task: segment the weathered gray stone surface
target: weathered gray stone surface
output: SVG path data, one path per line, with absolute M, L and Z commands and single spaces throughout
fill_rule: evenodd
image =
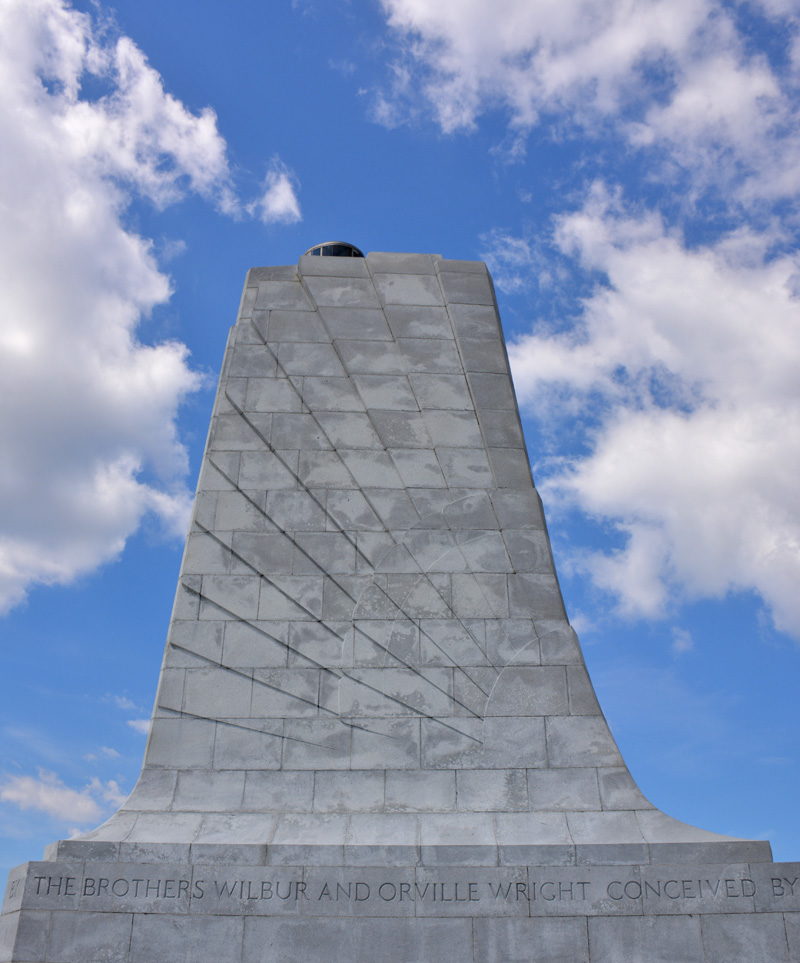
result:
M 12 872 L 0 921 L 0 960 L 19 963 L 331 961 L 671 961 L 800 961 L 800 864 L 772 864 L 768 843 L 731 839 L 681 824 L 651 806 L 630 776 L 594 695 L 577 639 L 565 616 L 539 500 L 531 478 L 492 287 L 485 265 L 428 255 L 380 253 L 357 259 L 304 256 L 297 267 L 255 268 L 248 275 L 239 318 L 229 340 L 176 599 L 141 780 L 121 810 L 97 831 L 50 846 L 45 860 Z

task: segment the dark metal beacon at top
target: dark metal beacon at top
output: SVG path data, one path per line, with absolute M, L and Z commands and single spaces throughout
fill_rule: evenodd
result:
M 337 257 L 353 257 L 364 258 L 363 252 L 354 245 L 344 241 L 328 241 L 313 246 L 304 253 L 307 255 Z

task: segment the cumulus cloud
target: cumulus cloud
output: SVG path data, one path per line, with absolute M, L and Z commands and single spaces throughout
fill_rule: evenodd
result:
M 110 759 L 115 759 L 120 757 L 120 752 L 112 747 L 104 746 L 100 746 L 97 751 L 85 754 L 83 757 L 85 761 L 96 761 L 101 758 Z
M 628 212 L 617 198 L 598 186 L 583 208 L 558 220 L 555 238 L 561 253 L 573 257 L 587 273 L 604 278 L 584 302 L 578 324 L 564 332 L 541 330 L 510 346 L 511 363 L 522 403 L 550 418 L 582 418 L 587 445 L 584 453 L 561 461 L 542 484 L 553 498 L 615 525 L 623 544 L 618 551 L 586 555 L 581 563 L 599 586 L 616 595 L 623 612 L 631 615 L 660 616 L 671 598 L 719 597 L 733 590 L 756 591 L 765 602 L 777 627 L 800 637 L 800 608 L 796 588 L 800 574 L 800 533 L 796 481 L 800 467 L 800 403 L 797 281 L 800 257 L 782 250 L 780 234 L 739 229 L 705 245 L 691 246 L 655 214 Z
M 532 283 L 536 258 L 530 241 L 524 238 L 518 237 L 507 231 L 499 229 L 494 229 L 481 236 L 480 240 L 484 247 L 480 256 L 487 264 L 492 274 L 495 285 L 505 293 L 517 293 L 526 290 Z
M 40 769 L 37 776 L 13 776 L 0 785 L 0 801 L 10 803 L 24 810 L 36 810 L 62 821 L 84 824 L 98 821 L 111 810 L 119 807 L 126 797 L 115 780 L 103 782 L 94 777 L 87 786 L 80 790 L 71 789 L 53 772 Z
M 129 711 L 138 710 L 137 704 L 127 696 L 115 694 L 109 694 L 104 697 L 104 701 L 110 702 L 122 711 Z
M 672 631 L 672 650 L 675 655 L 680 655 L 694 649 L 694 640 L 692 634 L 687 630 L 676 626 Z
M 133 730 L 142 735 L 148 735 L 150 728 L 150 718 L 140 718 L 138 719 L 132 719 L 127 721 L 127 725 L 133 729 Z
M 716 0 L 441 0 L 382 0 L 383 9 L 401 49 L 384 89 L 376 95 L 375 119 L 395 127 L 399 113 L 414 110 L 410 90 L 415 90 L 445 132 L 474 128 L 480 116 L 497 107 L 506 112 L 512 129 L 521 132 L 540 124 L 593 132 L 611 127 L 637 148 L 666 147 L 674 164 L 703 171 L 715 181 L 740 192 L 742 201 L 787 195 L 798 187 L 797 76 L 791 65 L 779 70 L 749 48 L 729 5 Z M 787 0 L 760 0 L 766 13 L 777 21 L 778 45 L 788 35 L 791 56 L 797 48 L 797 12 Z
M 202 383 L 190 366 L 187 347 L 175 341 L 145 345 L 136 334 L 140 320 L 170 297 L 170 280 L 159 267 L 152 241 L 136 234 L 125 221 L 128 206 L 140 197 L 162 208 L 191 192 L 205 198 L 223 213 L 239 215 L 241 206 L 232 187 L 226 148 L 210 108 L 195 114 L 165 90 L 160 77 L 131 39 L 98 32 L 90 18 L 58 0 L 7 0 L 0 7 L 0 119 L 3 131 L 0 171 L 0 380 L 4 388 L 0 422 L 3 458 L 0 470 L 0 501 L 6 506 L 0 538 L 0 612 L 22 600 L 32 583 L 63 584 L 118 555 L 147 512 L 157 516 L 170 531 L 184 532 L 191 498 L 184 482 L 188 459 L 176 431 L 176 412 L 183 399 Z M 273 208 L 291 207 L 276 183 Z
M 274 159 L 265 177 L 263 194 L 250 207 L 250 211 L 264 223 L 297 223 L 302 217 L 299 203 L 295 189 L 296 178 L 281 161 Z

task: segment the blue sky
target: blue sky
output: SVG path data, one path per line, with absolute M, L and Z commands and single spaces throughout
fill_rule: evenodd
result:
M 0 558 L 3 654 L 0 707 L 0 861 L 5 868 L 38 856 L 46 843 L 99 822 L 133 786 L 138 769 L 219 362 L 248 266 L 291 263 L 314 242 L 343 237 L 366 250 L 425 251 L 488 261 L 494 274 L 537 484 L 543 493 L 563 587 L 600 699 L 634 775 L 652 801 L 672 815 L 719 832 L 772 839 L 777 859 L 800 859 L 797 819 L 800 585 L 800 261 L 798 257 L 800 8 L 795 0 L 345 0 L 63 3 L 58 0 L 4 0 L 0 6 L 0 379 L 3 383 Z

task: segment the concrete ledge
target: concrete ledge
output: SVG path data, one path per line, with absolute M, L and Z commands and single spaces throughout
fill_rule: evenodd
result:
M 725 841 L 710 843 L 683 843 L 545 844 L 522 840 L 497 845 L 488 842 L 459 843 L 456 839 L 438 844 L 432 842 L 410 843 L 380 839 L 361 844 L 351 840 L 335 845 L 298 840 L 266 844 L 204 843 L 180 844 L 151 843 L 100 843 L 76 840 L 61 841 L 46 848 L 45 861 L 55 863 L 195 864 L 227 866 L 297 865 L 402 866 L 578 866 L 679 865 L 694 873 L 693 866 L 741 863 L 772 865 L 770 844 L 764 841 Z

